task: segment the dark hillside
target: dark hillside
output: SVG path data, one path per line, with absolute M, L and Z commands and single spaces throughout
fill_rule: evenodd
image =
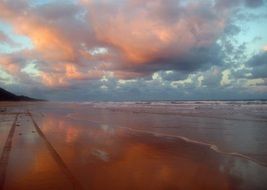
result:
M 0 101 L 43 101 L 41 100 L 40 100 L 32 98 L 25 96 L 18 96 L 1 88 L 0 89 Z

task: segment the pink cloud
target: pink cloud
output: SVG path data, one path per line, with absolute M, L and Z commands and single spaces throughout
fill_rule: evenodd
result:
M 8 74 L 13 75 L 15 76 L 19 74 L 20 71 L 22 66 L 19 61 L 19 60 L 17 61 L 11 57 L 10 56 L 6 56 L 2 55 L 1 57 L 0 55 L 0 63 L 1 69 L 2 69 L 8 73 Z
M 170 57 L 185 53 L 194 47 L 197 47 L 209 45 L 215 41 L 223 30 L 225 21 L 223 17 L 216 18 L 215 13 L 211 11 L 209 14 L 215 18 L 208 18 L 205 12 L 208 10 L 205 3 L 193 3 L 180 10 L 178 6 L 176 12 L 182 12 L 181 15 L 175 15 L 171 23 L 167 18 L 168 10 L 172 8 L 168 3 L 172 3 L 177 1 L 149 1 L 140 3 L 140 1 L 127 1 L 127 3 L 123 3 L 115 10 L 111 3 L 94 1 L 90 1 L 88 5 L 89 13 L 88 18 L 88 22 L 92 24 L 98 40 L 113 46 L 122 52 L 122 56 L 125 62 L 129 62 L 135 64 L 145 64 L 150 62 L 151 60 L 163 57 Z M 158 17 L 158 15 L 163 15 L 162 17 Z
M 29 6 L 27 1 L 21 1 L 17 4 L 14 0 L 10 1 L 0 2 L 0 16 L 13 26 L 16 33 L 30 37 L 34 47 L 29 55 L 27 55 L 27 59 L 37 60 L 37 66 L 41 73 L 40 78 L 43 83 L 49 86 L 66 85 L 74 80 L 82 80 L 99 79 L 107 72 L 113 72 L 116 77 L 124 79 L 145 76 L 155 70 L 165 69 L 167 64 L 186 64 L 182 62 L 176 63 L 175 60 L 182 60 L 184 55 L 190 54 L 193 49 L 210 47 L 220 36 L 224 29 L 227 17 L 224 12 L 218 12 L 213 6 L 211 2 L 191 2 L 182 6 L 174 0 L 149 0 L 145 1 L 137 0 L 116 1 L 98 0 L 81 0 L 79 4 L 64 4 L 54 3 L 35 8 Z M 107 53 L 99 55 L 93 55 L 89 51 L 98 47 L 102 47 L 108 49 Z M 156 68 L 154 64 L 159 60 L 164 60 Z M 195 62 L 199 65 L 189 67 L 196 68 L 205 63 Z M 183 68 L 188 66 L 181 65 L 174 68 Z

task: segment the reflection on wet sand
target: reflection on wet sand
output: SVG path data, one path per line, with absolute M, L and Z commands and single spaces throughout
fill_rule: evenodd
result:
M 114 128 L 107 125 L 101 125 L 90 123 L 79 122 L 69 119 L 57 117 L 51 115 L 44 118 L 40 124 L 41 128 L 47 137 L 51 142 L 74 174 L 80 181 L 85 189 L 252 189 L 250 188 L 263 189 L 267 187 L 265 180 L 267 172 L 266 168 L 248 160 L 232 156 L 226 156 L 215 152 L 205 146 L 186 142 L 178 138 L 159 136 L 134 132 L 121 128 Z
M 212 120 L 208 118 L 192 119 L 194 123 L 190 123 L 191 119 L 183 117 L 126 113 L 103 110 L 89 109 L 83 110 L 80 106 L 60 104 L 55 105 L 43 104 L 34 104 L 21 106 L 13 105 L 4 114 L 0 114 L 0 150 L 2 151 L 15 116 L 19 114 L 12 143 L 12 147 L 6 151 L 9 155 L 8 163 L 0 163 L 1 172 L 4 164 L 6 167 L 4 184 L 0 184 L 0 189 L 12 190 L 49 189 L 198 189 L 220 189 L 224 190 L 233 189 L 267 189 L 267 168 L 253 161 L 236 156 L 220 154 L 204 144 L 199 144 L 195 142 L 188 142 L 181 138 L 174 137 L 180 134 L 196 140 L 200 140 L 189 135 L 193 134 L 201 139 L 201 135 L 216 139 L 220 134 L 223 141 L 226 137 L 224 131 L 238 138 L 237 134 L 241 134 L 239 125 L 248 132 L 242 134 L 253 134 L 257 138 L 266 134 L 263 122 L 256 122 L 246 123 L 242 121 L 236 121 Z M 249 151 L 257 153 L 263 150 L 258 145 L 264 141 L 256 141 L 252 137 L 248 143 L 255 142 Z M 44 136 L 41 136 L 28 113 L 28 108 Z M 244 139 L 238 139 L 234 142 L 229 141 L 231 145 L 239 145 Z M 71 176 L 77 180 L 81 187 L 74 186 Z M 238 152 L 243 149 L 241 145 L 232 148 Z M 47 141 L 51 146 L 47 146 Z M 54 154 L 51 149 L 55 150 Z
M 42 140 L 35 131 L 34 127 L 30 120 L 29 116 L 20 114 L 20 115 L 16 123 L 16 127 L 11 148 L 9 150 L 9 157 L 7 165 L 7 170 L 5 176 L 5 180 L 4 184 L 1 184 L 1 188 L 9 190 L 10 189 L 18 190 L 41 189 L 72 189 L 69 181 L 62 174 L 56 163 L 55 163 L 43 141 Z M 1 163 L 2 168 L 5 163 Z

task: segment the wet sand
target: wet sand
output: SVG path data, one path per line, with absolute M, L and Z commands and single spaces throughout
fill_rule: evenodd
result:
M 192 117 L 188 119 L 184 116 L 126 112 L 95 108 L 73 104 L 25 103 L 16 104 L 6 103 L 0 106 L 8 109 L 0 113 L 0 149 L 1 153 L 0 178 L 0 189 L 28 190 L 33 189 L 267 189 L 267 168 L 265 162 L 265 156 L 261 149 L 265 141 L 259 141 L 260 134 L 266 136 L 266 123 L 255 121 L 255 117 L 249 121 L 227 120 L 220 118 L 205 118 L 202 114 L 201 118 Z M 233 135 L 239 131 L 241 135 L 243 129 L 247 143 L 240 145 L 241 137 L 236 136 L 236 141 L 230 140 L 226 133 Z M 248 138 L 249 130 L 255 139 Z M 232 131 L 228 128 L 235 127 Z M 243 128 L 238 127 L 242 124 Z M 229 154 L 233 152 L 237 154 Z

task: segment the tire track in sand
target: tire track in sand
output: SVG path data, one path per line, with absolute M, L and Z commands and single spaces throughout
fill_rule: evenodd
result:
M 14 121 L 11 127 L 7 138 L 4 146 L 3 149 L 0 160 L 0 190 L 2 190 L 4 187 L 6 175 L 6 171 L 9 159 L 9 155 L 12 147 L 12 141 L 15 131 L 16 127 L 16 123 L 18 118 L 19 113 L 17 113 L 15 117 Z
M 61 170 L 67 178 L 71 183 L 73 185 L 73 189 L 77 190 L 81 190 L 83 189 L 82 186 L 78 180 L 72 173 L 67 166 L 59 154 L 48 140 L 34 119 L 31 113 L 28 110 L 28 115 L 29 115 L 33 123 L 36 130 L 39 135 L 44 141 L 51 155 Z

